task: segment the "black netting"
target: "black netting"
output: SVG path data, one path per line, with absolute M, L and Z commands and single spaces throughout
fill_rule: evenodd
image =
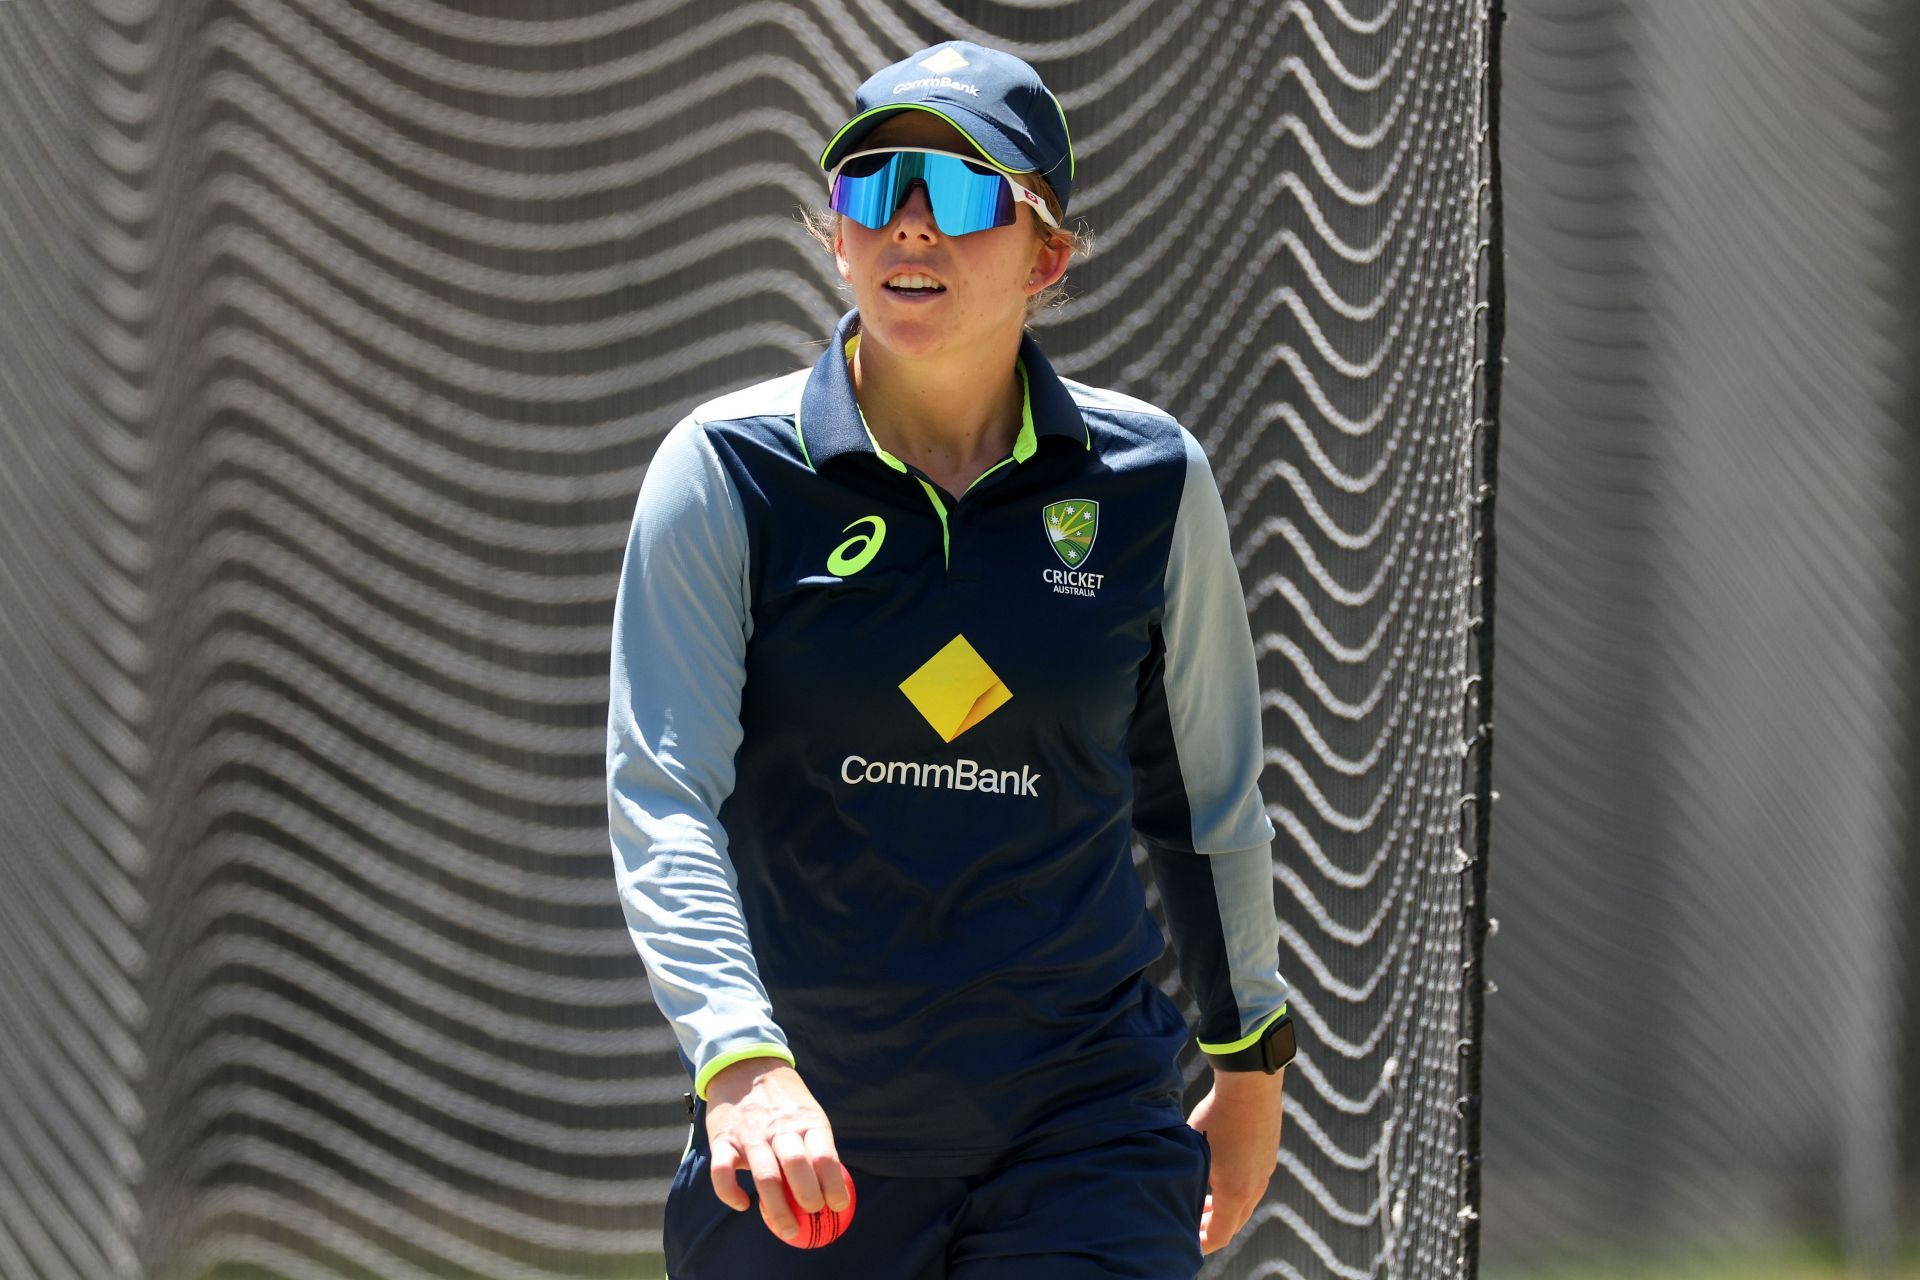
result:
M 866 71 L 943 36 L 974 38 L 1027 56 L 1061 92 L 1082 161 L 1073 203 L 1099 243 L 1039 336 L 1063 371 L 1167 406 L 1206 444 L 1226 499 L 1261 657 L 1284 954 L 1302 1033 L 1279 1172 L 1266 1205 L 1208 1275 L 1419 1278 L 1470 1273 L 1474 877 L 1487 796 L 1476 689 L 1484 492 L 1487 12 L 1475 0 L 1041 4 L 433 4 L 420 0 L 230 0 L 148 6 L 0 3 L 0 277 L 0 448 L 0 729 L 0 1276 L 12 1277 L 558 1277 L 652 1274 L 664 1191 L 685 1137 L 680 1072 L 614 904 L 601 773 L 610 597 L 635 490 L 660 433 L 700 399 L 811 362 L 843 304 L 794 211 L 821 196 L 812 159 Z

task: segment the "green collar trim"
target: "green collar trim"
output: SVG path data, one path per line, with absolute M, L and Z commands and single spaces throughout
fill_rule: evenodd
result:
M 1037 436 L 1032 415 L 1031 390 L 1024 361 L 1016 358 L 1016 368 L 1022 387 L 1022 421 L 1013 446 L 1012 455 L 1017 462 L 1025 462 L 1037 450 Z
M 1037 436 L 1032 414 L 1031 391 L 1024 361 L 1016 358 L 1016 371 L 1021 381 L 1022 391 L 1021 424 L 1012 447 L 1011 456 L 1016 462 L 1024 462 L 1037 451 Z M 864 416 L 864 410 L 857 409 L 861 423 L 876 456 L 892 469 L 904 473 L 908 470 L 907 465 L 879 444 Z M 850 361 L 853 357 L 860 342 L 860 334 L 856 332 L 848 337 L 843 347 L 845 357 Z M 802 438 L 803 455 L 806 448 Z
M 864 415 L 864 410 L 859 407 L 856 400 L 856 411 L 859 415 L 861 423 L 876 456 L 893 469 L 903 473 L 907 472 L 907 466 L 902 461 L 878 444 Z M 850 361 L 853 357 L 859 345 L 860 335 L 856 332 L 847 339 L 843 347 L 845 358 Z

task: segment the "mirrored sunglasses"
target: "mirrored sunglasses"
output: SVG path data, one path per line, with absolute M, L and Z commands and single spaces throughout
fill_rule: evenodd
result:
M 1049 227 L 1059 227 L 1040 195 L 1012 181 L 1008 175 L 985 164 L 948 152 L 924 148 L 892 148 L 856 152 L 845 157 L 829 175 L 832 209 L 871 229 L 884 229 L 907 198 L 916 181 L 925 186 L 936 225 L 944 235 L 957 236 L 1012 224 L 1017 218 L 1017 204 L 1028 204 Z

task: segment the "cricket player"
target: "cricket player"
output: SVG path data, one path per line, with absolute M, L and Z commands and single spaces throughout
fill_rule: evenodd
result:
M 1154 405 L 1057 375 L 1026 326 L 1038 301 L 1054 294 L 1081 240 L 1063 222 L 1078 167 L 1061 104 L 1025 61 L 966 41 L 946 41 L 873 74 L 819 158 L 831 198 L 824 233 L 853 303 L 815 365 L 702 404 L 666 434 L 641 486 L 619 585 L 613 637 L 608 769 L 611 838 L 620 900 L 659 1008 L 671 1023 L 695 1093 L 690 1141 L 665 1205 L 666 1264 L 676 1280 L 838 1277 L 871 1280 L 1187 1280 L 1246 1223 L 1275 1168 L 1292 1031 L 1278 958 L 1257 676 L 1244 597 L 1209 461 L 1190 431 Z M 1148 850 L 1197 1026 L 1145 974 L 1165 945 L 1130 859 L 1134 832 Z M 1212 1067 L 1211 1091 L 1186 1116 L 1176 1055 L 1192 1034 Z M 839 1239 L 805 1250 L 795 1214 L 845 1210 L 852 1187 L 858 1206 Z M 1158 335 L 1203 362 L 1197 334 Z

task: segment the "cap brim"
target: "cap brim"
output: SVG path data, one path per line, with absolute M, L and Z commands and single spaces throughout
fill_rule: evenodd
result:
M 922 111 L 943 119 L 960 132 L 989 163 L 1009 173 L 1033 173 L 1038 171 L 1031 161 L 1004 131 L 987 119 L 963 108 L 948 104 L 937 107 L 923 104 L 884 104 L 855 116 L 829 141 L 820 158 L 820 169 L 829 173 L 846 156 L 858 150 L 868 134 L 889 116 L 904 111 Z

